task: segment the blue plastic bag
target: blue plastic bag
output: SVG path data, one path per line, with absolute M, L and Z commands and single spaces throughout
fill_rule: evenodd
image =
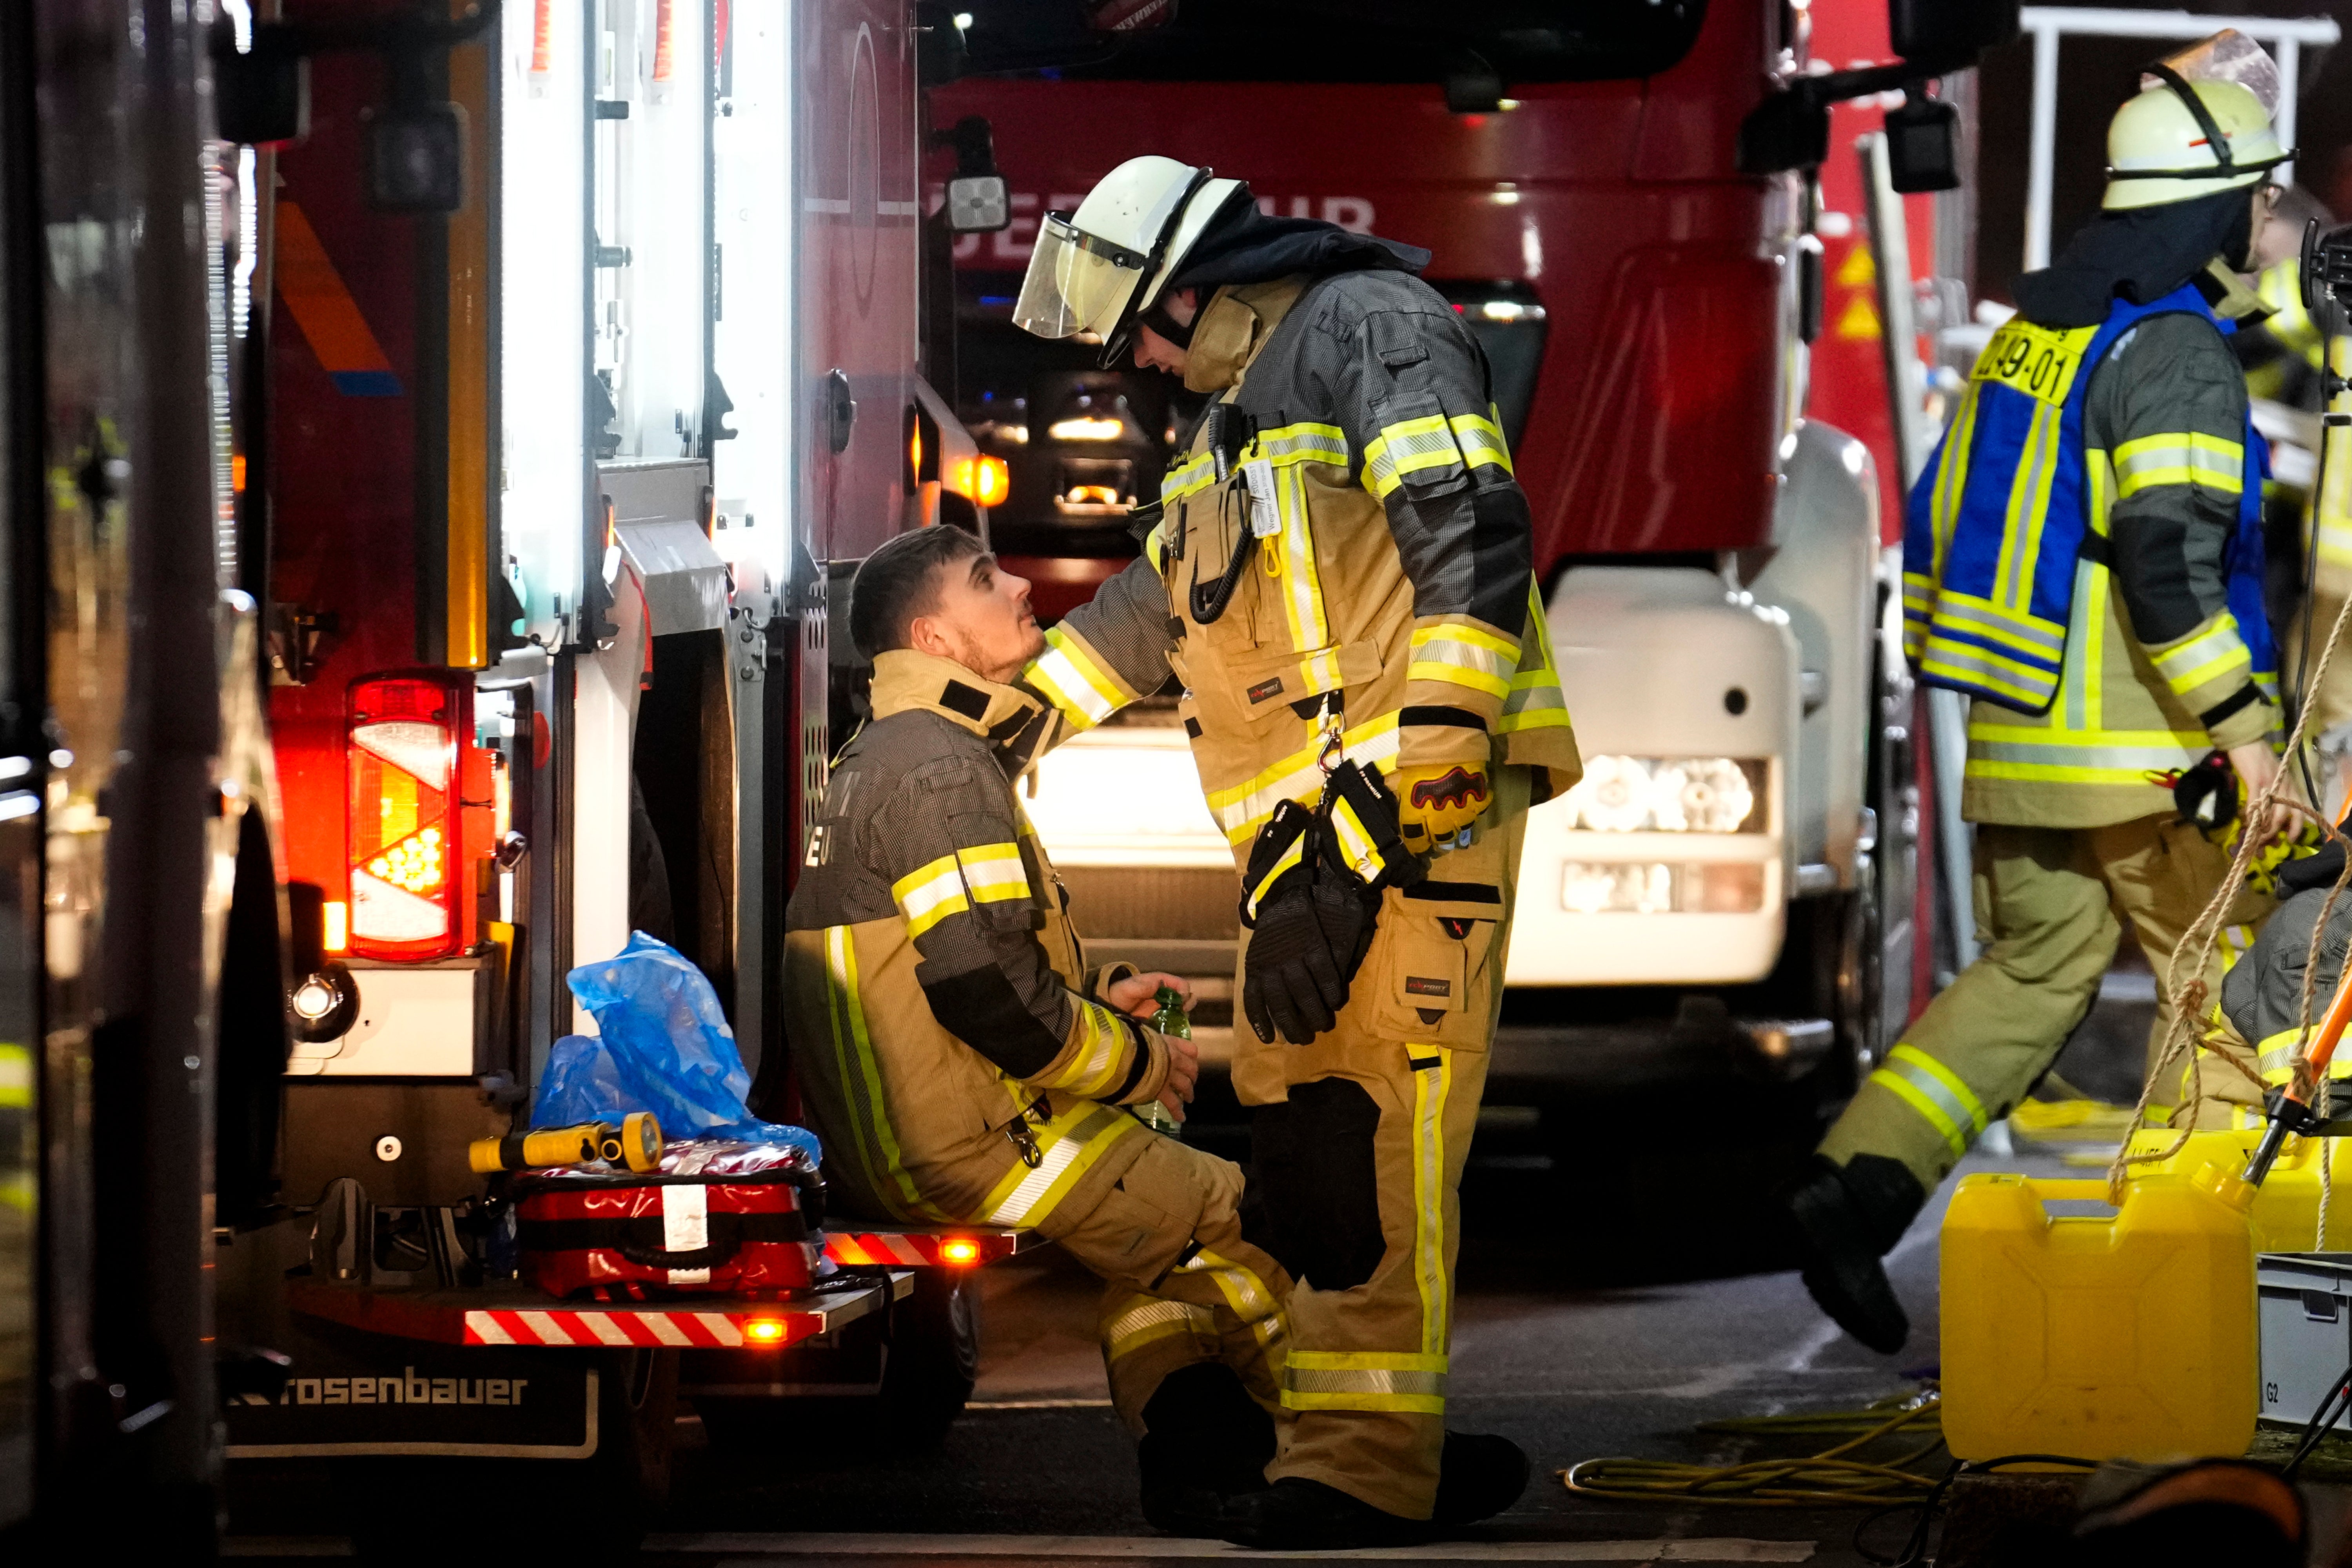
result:
M 751 1080 L 710 983 L 698 968 L 674 949 L 643 932 L 634 932 L 620 954 L 573 969 L 567 979 L 573 994 L 596 1020 L 601 1038 L 568 1035 L 555 1043 L 533 1107 L 533 1126 L 560 1127 L 644 1110 L 652 1111 L 670 1142 L 706 1137 L 801 1147 L 814 1163 L 822 1155 L 815 1136 L 804 1130 L 752 1119 L 744 1100 Z

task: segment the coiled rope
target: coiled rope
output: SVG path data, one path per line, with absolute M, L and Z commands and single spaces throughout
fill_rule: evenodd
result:
M 1769 1508 L 1885 1507 L 1926 1503 L 1942 1478 L 1907 1469 L 1940 1448 L 1939 1396 L 1932 1387 L 1875 1402 L 1864 1410 L 1735 1419 L 1702 1424 L 1702 1433 L 1759 1436 L 1854 1435 L 1813 1456 L 1714 1466 L 1622 1457 L 1586 1459 L 1559 1473 L 1568 1491 L 1580 1495 L 1651 1501 Z M 1926 1443 L 1882 1464 L 1847 1457 L 1883 1438 L 1926 1436 Z

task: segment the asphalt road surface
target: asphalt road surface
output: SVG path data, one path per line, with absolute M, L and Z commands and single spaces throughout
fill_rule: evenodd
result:
M 1495 1106 L 1483 1117 L 1467 1178 L 1448 1425 L 1509 1435 L 1534 1458 L 1537 1477 L 1517 1506 L 1454 1542 L 1348 1557 L 1405 1562 L 1802 1563 L 1852 1568 L 1897 1554 L 1909 1528 L 1907 1514 L 1866 1524 L 1864 1510 L 1780 1510 L 1613 1500 L 1570 1494 L 1559 1473 L 1586 1458 L 1628 1456 L 1714 1465 L 1812 1452 L 1835 1439 L 1778 1440 L 1698 1432 L 1706 1421 L 1851 1408 L 1914 1390 L 1937 1365 L 1937 1197 L 1890 1258 L 1890 1271 L 1913 1320 L 1909 1343 L 1892 1358 L 1870 1353 L 1818 1314 L 1778 1247 L 1763 1195 L 1811 1142 L 1801 1126 L 1769 1138 L 1771 1093 L 1728 1082 L 1707 1096 L 1591 1105 L 1556 1132 L 1532 1110 Z M 843 1563 L 865 1568 L 1252 1558 L 1221 1543 L 1172 1541 L 1151 1533 L 1138 1510 L 1132 1444 L 1112 1415 L 1094 1338 L 1095 1281 L 1049 1248 L 986 1271 L 980 1385 L 972 1405 L 935 1452 L 882 1454 L 819 1422 L 760 1452 L 714 1443 L 694 1416 L 681 1416 L 672 1501 L 639 1561 L 668 1565 Z M 2080 1086 L 2116 1097 L 2131 1092 L 2153 1000 L 2117 983 L 2058 1065 Z M 229 1553 L 297 1558 L 341 1554 L 341 1540 L 272 1533 L 268 1519 L 234 1519 Z M 2093 1174 L 2049 1147 L 1979 1147 L 1960 1171 L 2016 1170 L 2044 1176 Z M 2349 1488 L 2306 1488 L 2332 1538 Z M 2352 1443 L 2312 1467 L 2329 1479 L 2352 1479 Z
M 1759 1263 L 1757 1158 L 1730 1128 L 1695 1126 L 1651 1136 L 1629 1123 L 1614 1144 L 1542 1154 L 1507 1114 L 1470 1168 L 1449 1424 L 1509 1435 L 1534 1457 L 1538 1476 L 1519 1505 L 1460 1542 L 1385 1556 L 1406 1561 L 1738 1562 L 1861 1564 L 1850 1541 L 1859 1514 L 1630 1503 L 1571 1497 L 1556 1473 L 1580 1458 L 1619 1454 L 1725 1463 L 1757 1455 L 1750 1439 L 1695 1433 L 1709 1419 L 1863 1405 L 1933 1373 L 1937 1348 L 1935 1207 L 1894 1254 L 1893 1271 L 1915 1323 L 1905 1353 L 1883 1359 L 1848 1340 L 1814 1310 L 1793 1272 L 1720 1273 L 1725 1258 Z M 937 1452 L 875 1457 L 816 1426 L 782 1450 L 744 1452 L 711 1443 L 696 1420 L 683 1417 L 671 1508 L 647 1545 L 647 1561 L 671 1563 L 843 1562 L 865 1565 L 1249 1555 L 1215 1544 L 1154 1537 L 1138 1511 L 1132 1445 L 1111 1413 L 1093 1331 L 1096 1286 L 1085 1273 L 1048 1248 L 987 1273 L 982 1371 L 974 1404 Z M 337 1555 L 341 1542 L 241 1534 L 228 1547 L 235 1554 Z M 1976 1157 L 1967 1168 L 2061 1169 L 2054 1160 Z M 1869 1539 L 1884 1554 L 1901 1543 L 1903 1522 L 1891 1520 Z

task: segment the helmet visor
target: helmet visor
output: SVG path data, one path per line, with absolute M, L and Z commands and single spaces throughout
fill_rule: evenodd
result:
M 1050 213 L 1043 219 L 1013 318 L 1017 327 L 1044 339 L 1065 339 L 1087 331 L 1098 331 L 1117 320 L 1142 279 L 1147 258 L 1108 243 L 1076 227 L 1066 214 Z

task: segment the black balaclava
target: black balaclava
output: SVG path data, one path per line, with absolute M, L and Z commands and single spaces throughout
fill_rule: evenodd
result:
M 2059 329 L 2089 326 L 2104 321 L 2115 297 L 2143 305 L 2168 294 L 2201 272 L 2217 255 L 2239 271 L 2251 268 L 2253 237 L 2252 186 L 2241 186 L 2184 202 L 2101 214 L 2079 229 L 2050 267 L 2018 277 L 2011 291 L 2020 312 L 2028 321 Z
M 1354 270 L 1396 270 L 1418 274 L 1431 260 L 1430 251 L 1311 219 L 1271 217 L 1261 212 L 1245 184 L 1230 195 L 1152 303 L 1131 318 L 1180 347 L 1190 348 L 1194 323 L 1177 323 L 1166 310 L 1167 300 L 1180 289 L 1193 288 L 1204 294 L 1221 286 L 1266 281 L 1301 272 L 1321 275 Z M 1107 367 L 1124 356 L 1132 338 L 1132 325 L 1116 331 L 1105 347 L 1102 362 Z
M 1209 289 L 1224 285 L 1261 282 L 1299 272 L 1322 273 L 1366 269 L 1386 269 L 1419 273 L 1432 258 L 1429 251 L 1312 219 L 1273 217 L 1262 213 L 1245 187 L 1232 195 L 1179 266 L 1162 293 L 1183 288 Z

